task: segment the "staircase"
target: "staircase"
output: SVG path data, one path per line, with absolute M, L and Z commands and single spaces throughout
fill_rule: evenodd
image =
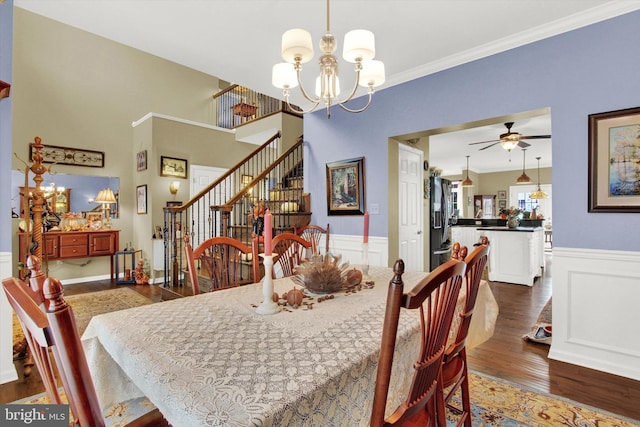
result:
M 309 197 L 303 193 L 303 143 L 301 138 L 285 152 L 280 154 L 280 133 L 278 132 L 252 153 L 228 171 L 193 198 L 181 206 L 164 208 L 164 286 L 182 286 L 185 280 L 184 237 L 188 236 L 194 248 L 210 237 L 221 236 L 232 237 L 250 245 L 253 237 L 254 208 L 270 209 L 273 215 L 273 230 L 274 234 L 290 231 L 309 223 L 311 215 Z

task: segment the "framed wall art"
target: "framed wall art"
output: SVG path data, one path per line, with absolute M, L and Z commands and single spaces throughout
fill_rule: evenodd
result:
M 364 157 L 360 157 L 326 164 L 327 196 L 328 215 L 363 215 L 365 211 L 365 188 Z
M 187 178 L 187 166 L 188 164 L 186 159 L 182 159 L 163 156 L 161 156 L 161 166 L 160 175 L 164 177 L 170 177 Z
M 588 115 L 588 137 L 589 141 L 588 158 L 588 179 L 589 183 L 588 212 L 640 212 L 640 182 L 637 178 L 640 174 L 640 107 Z
M 143 185 L 136 186 L 136 198 L 137 214 L 147 214 L 147 184 Z
M 139 152 L 138 152 L 136 156 L 137 164 L 137 171 L 143 171 L 147 169 L 147 150 L 143 150 Z
M 498 199 L 506 199 L 506 190 L 499 190 L 498 193 Z
M 65 147 L 48 145 L 44 145 L 40 153 L 43 155 L 43 163 L 53 163 L 67 165 L 104 168 L 105 152 Z M 35 153 L 34 143 L 30 143 L 29 160 L 33 162 L 33 156 Z

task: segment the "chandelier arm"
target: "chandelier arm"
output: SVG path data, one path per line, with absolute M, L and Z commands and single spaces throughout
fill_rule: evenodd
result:
M 299 61 L 296 60 L 295 67 L 298 84 L 299 87 L 301 92 L 305 98 L 306 99 L 310 102 L 314 104 L 315 104 L 314 109 L 320 103 L 321 99 L 322 98 L 314 98 L 310 97 L 304 88 L 303 84 L 301 80 L 301 70 L 302 68 Z
M 361 60 L 357 58 L 355 68 L 356 75 L 355 82 L 350 94 L 345 98 L 343 100 L 335 99 L 335 103 L 340 105 L 344 103 L 349 102 L 355 95 L 357 91 L 360 78 L 360 73 L 362 69 Z M 370 85 L 369 89 L 371 95 L 373 92 L 373 88 Z
M 319 102 L 313 102 L 312 100 L 313 105 L 308 109 L 306 110 L 300 107 L 290 104 L 288 95 L 285 95 L 285 101 L 288 107 L 293 111 L 304 114 L 311 112 L 315 110 L 319 104 Z
M 342 103 L 336 104 L 339 106 L 344 110 L 353 113 L 357 113 L 362 112 L 367 109 L 370 104 L 372 100 L 373 90 L 370 90 L 368 94 L 368 100 L 366 104 L 361 108 L 357 109 L 351 109 L 347 107 Z M 348 100 L 344 101 L 342 102 L 348 102 Z

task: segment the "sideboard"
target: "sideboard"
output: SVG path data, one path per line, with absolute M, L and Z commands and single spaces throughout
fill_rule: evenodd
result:
M 119 249 L 119 230 L 100 230 L 96 231 L 71 231 L 67 232 L 57 231 L 50 231 L 43 234 L 43 238 L 44 242 L 42 250 L 43 256 L 43 262 L 54 260 L 60 260 L 78 258 L 84 258 L 106 256 L 110 256 L 110 275 L 112 282 L 114 279 L 114 258 L 115 254 Z M 19 261 L 22 263 L 26 262 L 30 243 L 27 239 L 27 233 L 20 232 L 19 235 Z M 20 276 L 23 277 L 22 272 L 27 270 L 22 270 Z

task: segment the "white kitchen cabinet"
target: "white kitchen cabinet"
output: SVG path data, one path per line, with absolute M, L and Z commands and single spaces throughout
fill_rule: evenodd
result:
M 527 228 L 509 229 L 505 227 L 488 227 L 478 229 L 489 238 L 491 249 L 489 256 L 490 269 L 489 274 L 489 280 L 533 286 L 536 277 L 541 276 L 544 265 L 543 240 L 543 233 L 542 228 Z

